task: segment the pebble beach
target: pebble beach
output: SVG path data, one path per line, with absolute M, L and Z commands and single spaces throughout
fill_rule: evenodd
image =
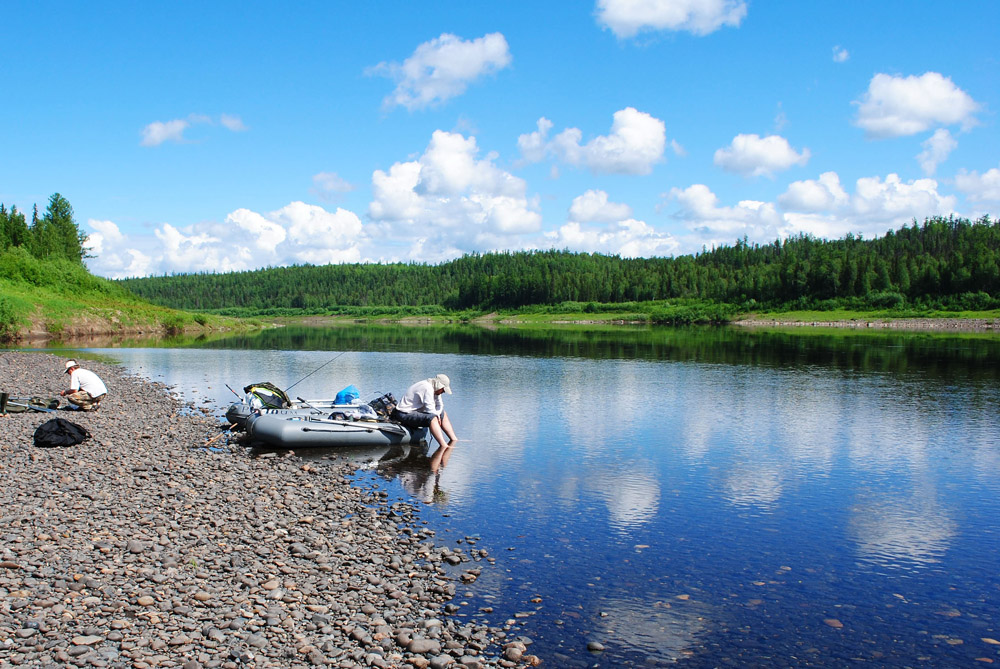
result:
M 351 466 L 335 461 L 302 460 L 293 454 L 254 454 L 239 445 L 228 446 L 218 419 L 178 400 L 165 385 L 129 375 L 116 365 L 80 360 L 107 383 L 110 392 L 96 412 L 67 411 L 10 413 L 0 418 L 0 667 L 221 667 L 229 669 L 244 667 L 523 667 L 541 663 L 510 621 L 500 625 L 456 617 L 464 587 L 494 566 L 484 548 L 437 545 L 433 531 L 421 522 L 417 505 L 356 481 Z M 63 356 L 13 351 L 0 353 L 0 390 L 15 396 L 56 397 L 67 385 Z M 32 437 L 38 425 L 57 416 L 83 426 L 92 436 L 82 444 L 63 448 L 35 448 Z

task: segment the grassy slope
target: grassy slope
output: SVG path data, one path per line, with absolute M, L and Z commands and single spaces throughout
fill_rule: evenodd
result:
M 149 304 L 112 282 L 92 275 L 81 265 L 61 260 L 41 261 L 18 249 L 0 255 L 0 331 L 6 324 L 6 331 L 22 338 L 30 336 L 69 336 L 86 333 L 175 332 L 198 329 L 217 329 L 248 326 L 236 319 L 217 316 L 191 314 Z

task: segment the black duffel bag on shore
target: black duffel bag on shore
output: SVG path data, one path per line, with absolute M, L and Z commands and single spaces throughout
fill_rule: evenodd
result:
M 38 426 L 34 434 L 34 446 L 43 448 L 64 447 L 80 444 L 91 436 L 87 430 L 79 425 L 62 418 L 54 418 Z

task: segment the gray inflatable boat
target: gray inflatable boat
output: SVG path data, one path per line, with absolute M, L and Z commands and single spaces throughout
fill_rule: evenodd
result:
M 256 412 L 265 415 L 273 415 L 285 417 L 302 416 L 309 416 L 322 417 L 329 416 L 333 411 L 349 412 L 358 408 L 354 405 L 337 405 L 331 400 L 308 400 L 304 403 L 294 403 L 289 407 L 285 408 L 267 407 L 254 408 L 245 401 L 232 403 L 226 411 L 225 416 L 228 422 L 240 430 L 245 429 L 248 418 Z
M 395 422 L 382 419 L 376 420 L 340 420 L 305 414 L 288 415 L 272 414 L 251 415 L 246 421 L 246 430 L 252 445 L 265 445 L 277 448 L 291 449 L 312 448 L 335 448 L 349 446 L 380 446 L 397 444 L 418 443 L 427 439 L 428 430 L 424 428 L 410 428 Z

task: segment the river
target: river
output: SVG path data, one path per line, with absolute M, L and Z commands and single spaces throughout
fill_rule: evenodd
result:
M 840 666 L 861 661 L 884 666 L 967 666 L 978 660 L 1000 661 L 1000 437 L 998 433 L 1000 337 L 891 332 L 751 331 L 734 328 L 479 329 L 347 326 L 327 329 L 288 328 L 232 338 L 87 347 L 72 354 L 108 356 L 219 416 L 245 384 L 268 380 L 302 397 L 329 397 L 353 383 L 367 400 L 387 391 L 399 396 L 409 383 L 443 371 L 451 377 L 454 392 L 445 405 L 462 440 L 436 473 L 430 465 L 436 446 L 373 454 L 358 475 L 397 496 L 423 501 L 422 516 L 442 542 L 475 546 L 496 560 L 476 582 L 458 588 L 459 617 L 513 620 L 548 666 Z

